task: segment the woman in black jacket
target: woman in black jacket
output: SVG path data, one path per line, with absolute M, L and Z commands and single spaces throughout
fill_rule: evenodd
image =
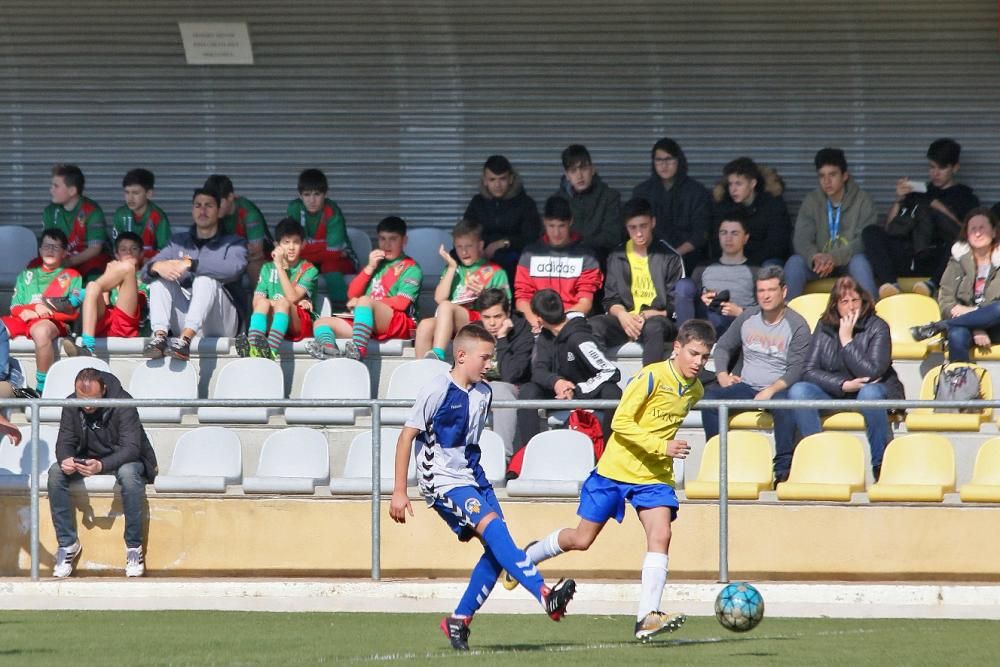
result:
M 904 389 L 891 364 L 891 338 L 888 324 L 874 313 L 873 298 L 850 277 L 845 276 L 838 279 L 831 293 L 830 300 L 814 334 L 802 380 L 791 387 L 787 396 L 792 400 L 853 399 L 871 400 L 904 398 Z M 871 461 L 875 479 L 879 477 L 884 449 L 893 435 L 886 410 L 880 409 L 864 409 L 862 413 L 871 452 Z M 803 437 L 820 432 L 821 426 L 818 410 L 802 408 L 793 411 L 798 430 Z

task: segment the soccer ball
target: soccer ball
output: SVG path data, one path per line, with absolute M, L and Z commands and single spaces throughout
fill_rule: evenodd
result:
M 757 626 L 764 616 L 764 601 L 758 590 L 750 584 L 745 582 L 735 582 L 727 585 L 721 590 L 716 599 L 715 606 L 715 614 L 721 625 L 727 629 L 736 632 L 746 632 Z

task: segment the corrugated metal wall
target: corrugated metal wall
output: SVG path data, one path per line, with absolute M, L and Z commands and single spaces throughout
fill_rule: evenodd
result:
M 811 157 L 824 144 L 844 147 L 856 178 L 885 209 L 897 176 L 923 177 L 926 145 L 937 136 L 953 136 L 965 146 L 962 175 L 989 203 L 1000 197 L 997 157 L 1000 151 L 1000 60 L 997 53 L 997 5 L 983 0 L 913 0 L 903 3 L 844 0 L 833 2 L 758 0 L 577 0 L 570 4 L 548 0 L 469 1 L 225 1 L 5 0 L 0 1 L 0 223 L 36 225 L 47 199 L 48 168 L 57 161 L 78 162 L 88 176 L 88 191 L 110 212 L 120 203 L 120 177 L 132 166 L 148 166 L 158 174 L 157 198 L 177 222 L 188 222 L 189 193 L 209 172 L 224 172 L 275 221 L 295 192 L 296 174 L 306 165 L 324 168 L 350 223 L 370 228 L 382 215 L 399 212 L 414 224 L 451 225 L 475 190 L 482 160 L 492 152 L 510 155 L 539 204 L 558 185 L 560 150 L 573 141 L 588 144 L 606 181 L 625 192 L 648 174 L 648 149 L 659 136 L 674 136 L 685 147 L 694 177 L 714 183 L 724 161 L 744 153 L 778 168 L 786 179 L 793 208 L 814 185 Z M 186 67 L 177 21 L 246 20 L 250 25 L 256 65 L 249 67 Z

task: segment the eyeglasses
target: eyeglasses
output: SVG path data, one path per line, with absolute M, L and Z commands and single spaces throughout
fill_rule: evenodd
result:
M 661 164 L 669 164 L 676 163 L 679 159 L 675 157 L 654 157 L 654 163 Z
M 46 243 L 40 245 L 40 249 L 44 251 L 49 251 L 56 252 L 60 251 L 64 249 L 62 245 L 57 243 Z

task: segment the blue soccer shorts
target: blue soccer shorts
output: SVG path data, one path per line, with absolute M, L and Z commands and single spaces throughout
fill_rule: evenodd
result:
M 475 528 L 483 518 L 492 512 L 497 514 L 503 520 L 503 514 L 492 487 L 481 488 L 470 486 L 460 486 L 452 489 L 441 495 L 424 496 L 428 505 L 438 513 L 462 542 L 467 542 L 475 536 Z
M 626 500 L 637 510 L 658 507 L 670 507 L 672 520 L 676 519 L 679 504 L 673 487 L 665 483 L 635 484 L 615 481 L 598 474 L 595 468 L 591 473 L 583 485 L 577 514 L 583 519 L 596 523 L 602 524 L 613 517 L 619 524 L 623 521 Z

